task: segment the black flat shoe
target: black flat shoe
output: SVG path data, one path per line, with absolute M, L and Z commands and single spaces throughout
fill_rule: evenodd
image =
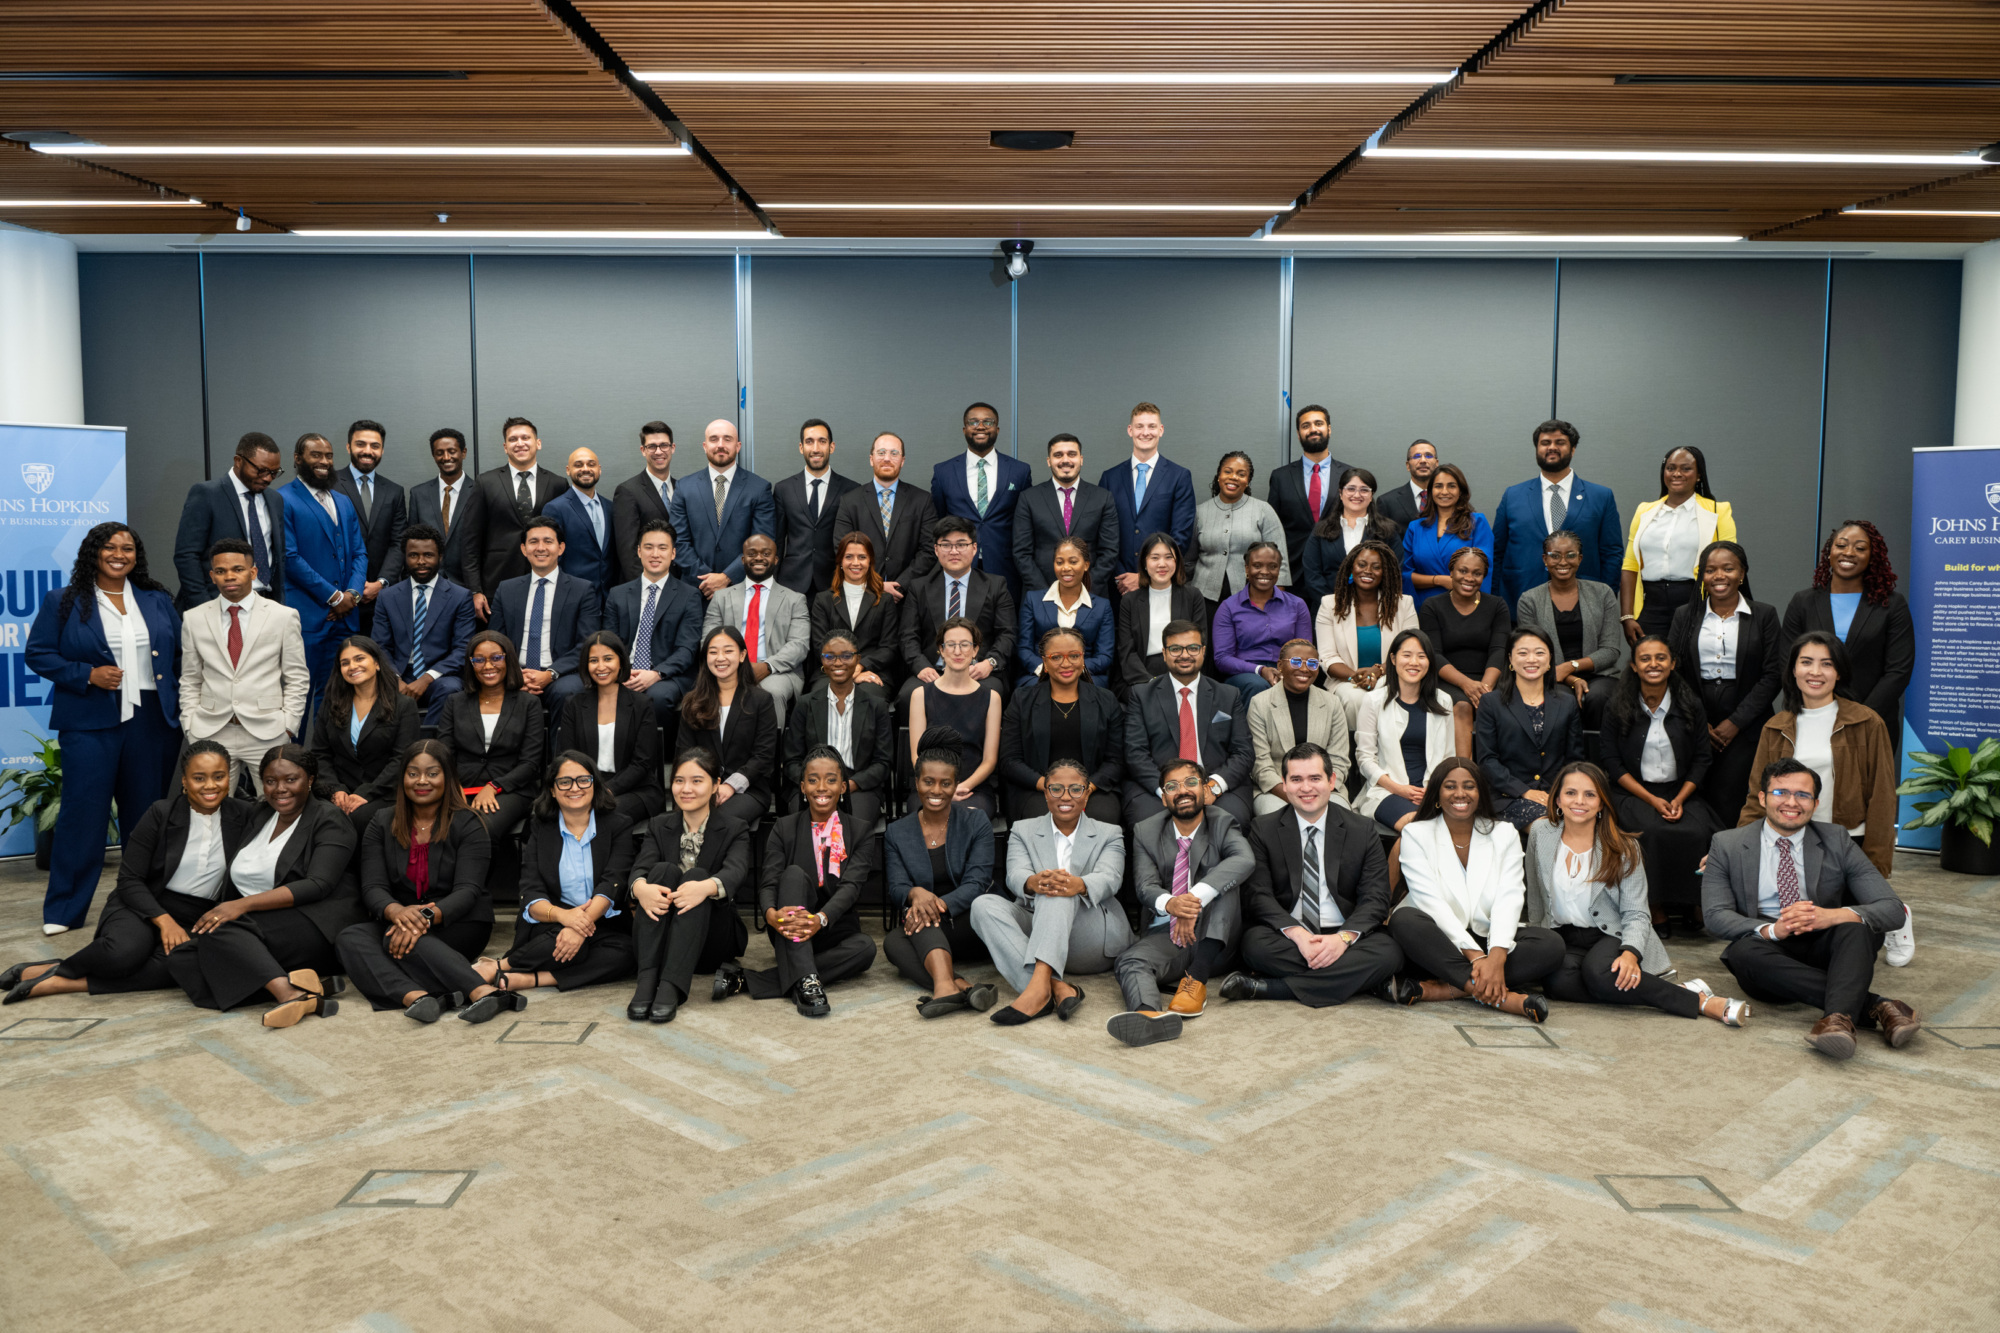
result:
M 1107 1031 L 1113 1038 L 1130 1047 L 1138 1047 L 1176 1039 L 1182 1034 L 1183 1017 L 1172 1013 L 1131 1011 L 1115 1015 L 1107 1022 Z
M 1549 1012 L 1547 1000 L 1543 995 L 1524 995 L 1523 1008 L 1524 1015 L 1538 1025 L 1546 1022 Z
M 973 1007 L 969 992 L 962 991 L 945 997 L 927 997 L 920 1000 L 917 1006 L 920 1016 L 925 1019 L 933 1019 L 957 1012 L 970 1011 Z
M 30 998 L 33 989 L 43 979 L 42 975 L 31 979 L 18 981 L 7 989 L 5 996 L 0 998 L 0 1004 L 10 1005 Z
M 1060 1021 L 1068 1021 L 1080 1007 L 1086 996 L 1084 990 L 1080 987 L 1072 987 L 1075 993 L 1067 999 L 1056 1003 L 1055 1008 L 1056 1015 Z
M 1653 929 L 1657 937 L 1663 941 L 1675 938 L 1675 928 L 1671 918 L 1669 918 L 1653 924 Z
M 800 1015 L 811 1018 L 828 1017 L 832 1011 L 821 983 L 816 975 L 808 975 L 800 980 L 795 987 L 795 1008 Z
M 965 994 L 972 1008 L 983 1013 L 991 1009 L 997 1001 L 997 988 L 989 983 L 974 984 Z
M 1420 982 L 1400 975 L 1393 975 L 1373 993 L 1386 1002 L 1400 1006 L 1414 1006 L 1422 1000 L 1422 987 Z
M 28 968 L 42 965 L 46 960 L 35 960 L 15 964 L 0 973 L 0 991 L 10 991 L 23 980 L 23 975 Z M 40 981 L 40 975 L 35 980 Z
M 409 1005 L 404 1010 L 406 1017 L 423 1024 L 433 1024 L 439 1020 L 447 1010 L 446 1002 L 439 996 L 427 995 Z
M 626 1012 L 629 1021 L 642 1022 L 647 1021 L 652 1002 L 651 999 L 643 999 L 636 997 L 628 1004 Z
M 1048 1016 L 1056 1011 L 1056 1006 L 1053 999 L 1036 1013 L 1029 1014 L 1010 1006 L 994 1010 L 989 1016 L 991 1022 L 1003 1026 L 1017 1026 Z
M 528 1006 L 526 996 L 512 991 L 496 990 L 468 1004 L 458 1012 L 458 1017 L 463 1021 L 474 1024 L 484 1023 L 496 1017 L 502 1012 L 520 1012 Z
M 711 998 L 713 1002 L 719 1002 L 733 995 L 743 992 L 747 987 L 747 980 L 743 968 L 738 964 L 731 962 L 725 962 L 718 967 L 714 977 Z
M 1252 1000 L 1266 998 L 1267 984 L 1263 979 L 1239 970 L 1231 972 L 1219 985 L 1218 992 L 1223 998 L 1231 1000 Z
M 660 1024 L 671 1022 L 677 1013 L 679 1002 L 670 986 L 665 995 L 656 997 L 648 1008 L 645 1016 L 650 1023 Z

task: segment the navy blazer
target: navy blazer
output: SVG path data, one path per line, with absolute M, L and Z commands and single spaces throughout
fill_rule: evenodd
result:
M 1116 641 L 1116 616 L 1110 599 L 1093 595 L 1090 605 L 1077 607 L 1075 629 L 1083 635 L 1086 647 L 1085 665 L 1094 682 L 1101 686 L 1109 685 L 1109 671 L 1114 658 Z M 1017 656 L 1027 672 L 1032 673 L 1041 665 L 1040 636 L 1057 625 L 1057 605 L 1045 599 L 1046 590 L 1027 594 L 1020 605 Z
M 425 672 L 435 671 L 441 677 L 458 675 L 463 665 L 466 647 L 476 628 L 472 592 L 440 573 L 432 581 L 423 639 Z M 375 640 L 385 649 L 399 678 L 410 681 L 416 673 L 410 671 L 415 647 L 414 620 L 416 584 L 407 578 L 385 589 L 378 597 L 373 628 Z
M 403 561 L 401 550 L 402 536 L 409 522 L 406 492 L 403 487 L 378 472 L 371 474 L 374 502 L 361 524 L 367 559 L 367 580 L 391 583 L 402 577 Z M 349 500 L 360 518 L 359 488 L 348 465 L 340 465 L 334 472 L 334 490 Z
M 189 490 L 177 532 L 173 560 L 180 587 L 177 604 L 183 611 L 214 598 L 217 594 L 208 576 L 206 550 L 216 541 L 228 538 L 247 540 L 244 512 L 237 501 L 229 475 L 214 480 L 195 483 Z M 261 494 L 265 509 L 268 554 L 271 567 L 270 587 L 274 595 L 282 596 L 284 589 L 284 502 L 280 489 L 268 487 Z
M 652 637 L 652 669 L 665 678 L 691 683 L 706 605 L 697 591 L 671 575 L 663 584 L 655 609 Z M 605 596 L 601 626 L 618 634 L 630 652 L 636 649 L 639 623 L 643 612 L 643 578 L 616 586 Z
M 336 593 L 347 590 L 359 592 L 367 580 L 367 553 L 359 518 L 351 502 L 336 490 L 331 496 L 339 521 L 332 520 L 303 482 L 296 478 L 281 489 L 284 559 L 286 570 L 285 603 L 299 611 L 306 638 L 355 634 L 360 626 L 358 606 L 336 621 L 327 621 L 328 604 Z
M 934 467 L 930 490 L 938 516 L 952 515 L 973 522 L 977 528 L 976 539 L 979 549 L 975 568 L 1004 578 L 1018 597 L 1021 578 L 1013 560 L 1012 533 L 1016 507 L 1023 494 L 1034 484 L 1030 465 L 1000 452 L 997 446 L 986 457 L 998 467 L 991 474 L 988 509 L 982 518 L 966 482 L 967 450 L 953 455 Z
M 1508 487 L 1491 514 L 1496 587 L 1510 607 L 1517 604 L 1521 594 L 1548 581 L 1542 561 L 1542 544 L 1548 533 L 1543 501 L 1547 484 L 1538 477 Z M 1579 536 L 1582 548 L 1578 577 L 1606 584 L 1615 590 L 1620 587 L 1626 532 L 1621 525 L 1615 494 L 1607 487 L 1575 475 L 1563 527 Z
M 67 615 L 57 621 L 64 589 L 58 588 L 44 596 L 30 630 L 23 656 L 28 669 L 50 681 L 50 726 L 56 730 L 106 730 L 120 725 L 120 692 L 91 685 L 88 678 L 93 667 L 117 665 L 108 643 L 101 614 L 93 599 L 76 598 Z M 138 589 L 127 582 L 128 609 L 136 603 L 145 620 L 151 645 L 155 700 L 168 727 L 179 729 L 180 618 L 167 592 Z M 81 615 L 86 606 L 91 614 L 86 622 Z
M 947 869 L 955 882 L 954 890 L 943 898 L 951 916 L 968 912 L 973 901 L 992 889 L 995 841 L 988 816 L 976 807 L 955 802 L 950 808 L 944 850 Z M 887 826 L 885 837 L 886 890 L 892 904 L 900 911 L 906 906 L 912 885 L 936 892 L 930 855 L 915 811 Z
M 595 589 L 565 572 L 556 578 L 553 590 L 555 601 L 550 626 L 551 669 L 557 676 L 576 672 L 581 662 L 581 640 L 601 628 L 601 602 Z M 491 602 L 491 628 L 508 636 L 519 652 L 525 652 L 527 620 L 534 574 L 504 580 L 498 587 Z
M 725 573 L 732 585 L 744 579 L 741 546 L 754 533 L 777 538 L 776 510 L 771 484 L 745 467 L 740 459 L 727 492 L 719 525 L 713 504 L 713 477 L 706 467 L 677 480 L 668 516 L 676 537 L 677 564 L 686 580 L 692 583 L 711 573 Z
M 605 542 L 599 544 L 582 500 L 573 486 L 543 506 L 543 516 L 555 518 L 562 524 L 565 548 L 558 562 L 563 573 L 587 582 L 601 595 L 616 579 L 617 565 L 610 547 L 614 532 L 612 501 L 600 496 L 601 515 L 605 530 Z
M 1167 532 L 1181 550 L 1184 559 L 1192 567 L 1195 555 L 1196 503 L 1192 475 L 1186 468 L 1157 453 L 1150 473 L 1143 506 L 1134 512 L 1134 471 L 1130 456 L 1104 472 L 1097 483 L 1110 493 L 1119 520 L 1119 574 L 1140 572 L 1139 546 L 1154 532 Z

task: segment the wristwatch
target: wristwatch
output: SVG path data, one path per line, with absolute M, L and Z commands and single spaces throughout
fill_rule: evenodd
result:
M 829 924 L 827 917 L 823 912 L 815 913 L 816 919 L 821 929 L 826 929 Z
M 1357 942 L 1360 937 L 1359 932 L 1344 929 L 1338 932 L 1339 937 L 1341 938 L 1350 946 Z

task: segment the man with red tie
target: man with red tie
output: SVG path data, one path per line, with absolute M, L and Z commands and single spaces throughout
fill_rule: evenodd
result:
M 261 795 L 260 763 L 266 750 L 298 736 L 311 687 L 299 610 L 254 594 L 259 575 L 250 543 L 239 538 L 215 541 L 207 554 L 209 578 L 218 595 L 188 610 L 183 621 L 180 687 L 180 713 L 185 741 L 215 740 L 230 752 L 233 791 L 246 773 Z
M 1203 804 L 1216 804 L 1245 827 L 1251 819 L 1253 753 L 1245 705 L 1238 690 L 1201 673 L 1206 651 L 1204 631 L 1195 621 L 1171 621 L 1162 633 L 1162 653 L 1168 672 L 1130 692 L 1125 710 L 1127 775 L 1124 787 L 1124 814 L 1128 827 L 1163 812 L 1162 774 L 1170 761 L 1185 758 L 1201 765 L 1205 773 Z
M 750 668 L 762 690 L 773 698 L 780 729 L 803 688 L 803 669 L 810 643 L 810 612 L 804 597 L 774 580 L 778 557 L 776 542 L 769 536 L 754 534 L 741 545 L 744 580 L 717 592 L 709 601 L 702 625 L 702 636 L 723 625 L 743 632 Z
M 1290 570 L 1296 582 L 1286 590 L 1303 597 L 1297 581 L 1302 579 L 1306 541 L 1329 503 L 1337 503 L 1337 481 L 1350 465 L 1329 455 L 1330 421 L 1328 410 L 1316 403 L 1299 409 L 1295 416 L 1295 429 L 1301 454 L 1300 461 L 1279 467 L 1271 475 L 1266 498 L 1279 517 L 1287 540 Z

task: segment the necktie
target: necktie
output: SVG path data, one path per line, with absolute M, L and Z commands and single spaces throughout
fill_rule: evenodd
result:
M 428 595 L 431 589 L 429 584 L 416 584 L 412 620 L 412 649 L 410 659 L 410 672 L 413 680 L 424 673 L 426 666 L 423 642 L 427 618 Z
M 273 586 L 268 544 L 258 513 L 261 506 L 258 495 L 250 494 L 245 496 L 245 526 L 257 571 L 259 581 L 267 587 Z
M 744 630 L 749 662 L 754 665 L 758 658 L 760 625 L 761 600 L 762 584 L 753 584 L 747 609 Z
M 519 516 L 524 520 L 531 515 L 534 505 L 533 493 L 530 487 L 529 476 L 526 472 L 516 472 L 517 484 L 514 504 Z
M 1073 515 L 1073 488 L 1065 487 L 1061 489 L 1063 521 L 1063 528 L 1065 535 L 1069 534 L 1072 525 Z
M 337 509 L 331 491 L 323 492 L 312 490 L 313 494 L 329 518 L 337 528 L 339 522 Z
M 640 618 L 633 653 L 632 662 L 634 670 L 649 670 L 653 669 L 652 656 L 652 642 L 657 606 L 657 598 L 660 585 L 652 584 L 647 587 L 646 597 Z
M 228 610 L 230 618 L 227 640 L 227 645 L 232 667 L 239 665 L 243 646 L 243 638 L 240 620 L 241 608 L 237 606 L 230 606 Z
M 442 533 L 448 537 L 450 531 L 453 493 L 453 487 L 440 484 L 441 506 L 440 524 Z
M 1322 477 L 1322 465 L 1314 464 L 1311 468 L 1311 477 L 1308 495 L 1309 507 L 1313 518 L 1316 522 L 1321 514 L 1323 500 Z
M 820 513 L 820 499 L 823 482 L 820 478 L 811 481 L 811 492 L 809 500 L 809 511 L 814 520 L 818 520 Z
M 671 501 L 671 479 L 660 482 L 658 488 L 663 509 L 669 509 Z
M 1176 896 L 1189 893 L 1191 880 L 1190 853 L 1191 838 L 1179 837 L 1174 869 L 1172 894 Z M 1173 943 L 1184 947 L 1193 943 L 1193 923 L 1184 921 L 1177 917 L 1170 917 L 1170 937 Z
M 882 530 L 886 538 L 891 526 L 894 501 L 894 494 L 893 490 L 878 488 L 878 502 L 879 516 Z
M 975 503 L 978 512 L 983 518 L 989 505 L 989 489 L 987 473 L 987 461 L 982 458 L 976 463 L 977 483 Z
M 962 614 L 962 580 L 954 578 L 950 582 L 950 593 L 947 610 L 947 618 L 959 618 Z
M 593 498 L 585 502 L 585 509 L 591 523 L 594 538 L 601 551 L 605 544 L 605 537 L 601 504 Z
M 533 669 L 542 669 L 542 626 L 548 581 L 546 577 L 537 578 L 528 612 L 523 664 Z
M 1802 899 L 1798 868 L 1793 858 L 1791 839 L 1780 838 L 1777 845 L 1778 859 L 1776 870 L 1777 893 L 1780 910 Z
M 1314 827 L 1308 827 L 1304 855 L 1304 881 L 1302 897 L 1305 913 L 1303 920 L 1307 927 L 1317 933 L 1321 920 L 1320 906 L 1323 888 L 1320 856 L 1317 841 L 1320 829 Z
M 368 522 L 369 514 L 372 509 L 372 474 L 364 474 L 360 477 L 357 493 L 360 498 L 359 517 L 364 525 Z
M 726 500 L 727 486 L 727 479 L 718 473 L 714 479 L 714 501 L 715 517 L 719 528 Z
M 1560 485 L 1552 483 L 1549 487 L 1549 530 L 1553 532 L 1562 530 L 1566 515 L 1566 505 Z
M 1180 732 L 1178 758 L 1199 762 L 1199 756 L 1195 716 L 1191 701 L 1192 687 L 1181 687 L 1181 701 L 1179 713 L 1179 724 Z
M 1151 469 L 1151 464 L 1137 464 L 1134 497 L 1134 505 L 1135 511 L 1144 505 L 1148 476 Z

